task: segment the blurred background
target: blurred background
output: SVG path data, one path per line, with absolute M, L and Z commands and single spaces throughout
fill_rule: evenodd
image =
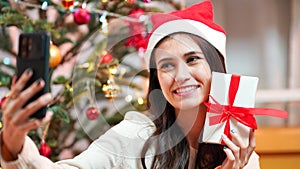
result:
M 122 119 L 125 112 L 129 110 L 145 111 L 145 82 L 147 75 L 143 69 L 143 61 L 142 57 L 145 47 L 145 33 L 151 26 L 147 21 L 147 14 L 154 12 L 166 12 L 184 8 L 202 1 L 196 0 L 166 0 L 162 1 L 148 0 L 120 0 L 116 1 L 102 0 L 97 1 L 65 0 L 30 0 L 26 1 L 16 0 L 5 1 L 0 0 L 1 9 L 0 22 L 1 26 L 0 31 L 0 99 L 8 92 L 12 76 L 16 71 L 14 67 L 18 49 L 18 35 L 22 32 L 33 32 L 39 30 L 46 30 L 51 32 L 53 45 L 50 49 L 54 53 L 50 56 L 52 60 L 51 75 L 51 90 L 57 99 L 49 108 L 56 113 L 50 125 L 38 131 L 32 131 L 31 135 L 40 149 L 49 148 L 45 155 L 54 161 L 60 159 L 71 157 L 82 151 L 90 142 Z M 300 47 L 300 0 L 250 0 L 211 0 L 214 6 L 215 21 L 224 28 L 227 34 L 227 63 L 228 73 L 260 77 L 256 98 L 256 107 L 265 107 L 286 110 L 289 115 L 288 119 L 282 119 L 271 117 L 256 116 L 259 128 L 256 132 L 257 146 L 256 150 L 261 160 L 261 169 L 274 169 L 291 168 L 300 165 Z M 42 144 L 41 140 L 46 140 L 46 144 Z M 29 20 L 20 16 L 28 16 Z
M 300 154 L 299 134 L 300 116 L 299 109 L 300 111 L 300 70 L 299 66 L 300 62 L 300 1 L 296 0 L 286 0 L 288 1 L 272 0 L 263 1 L 257 0 L 228 0 L 224 1 L 212 0 L 215 6 L 215 18 L 218 23 L 223 26 L 227 33 L 228 72 L 232 73 L 236 73 L 255 76 L 259 77 L 259 83 L 256 98 L 256 107 L 271 107 L 288 111 L 289 115 L 287 120 L 269 117 L 255 117 L 258 121 L 260 129 L 256 132 L 257 140 L 257 146 L 256 150 L 261 156 L 261 168 L 293 168 L 299 164 Z M 196 1 L 191 2 L 196 4 Z

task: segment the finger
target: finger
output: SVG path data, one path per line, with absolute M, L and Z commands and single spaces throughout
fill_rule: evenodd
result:
M 8 101 L 8 96 L 7 95 L 5 96 L 2 98 L 1 97 L 2 100 L 0 102 L 2 101 L 2 103 L 0 105 L 0 109 L 3 110 L 5 109 Z
M 14 121 L 17 125 L 17 123 L 21 123 L 25 121 L 33 114 L 38 110 L 43 107 L 48 105 L 52 100 L 53 99 L 51 94 L 49 93 L 45 93 L 47 94 L 42 95 L 39 99 L 29 104 L 23 109 L 22 109 L 18 115 L 19 116 L 15 116 Z
M 26 84 L 29 79 L 30 79 L 33 73 L 31 69 L 26 69 L 19 79 L 17 80 L 15 80 L 13 87 L 12 87 L 10 92 L 10 96 L 13 97 L 19 93 L 20 93 Z
M 17 76 L 15 74 L 12 79 L 12 86 L 11 84 L 12 88 L 16 83 L 17 79 Z
M 28 88 L 21 92 L 15 100 L 17 104 L 15 107 L 21 107 L 31 98 L 37 93 L 45 86 L 45 82 L 41 79 L 38 79 L 37 81 L 28 87 Z
M 235 157 L 232 151 L 226 146 L 225 145 L 223 151 L 224 151 L 227 157 L 223 163 L 222 165 L 222 169 L 230 169 L 234 168 L 235 158 Z
M 20 127 L 21 129 L 22 130 L 26 132 L 31 131 L 29 130 L 33 130 L 40 127 L 41 126 L 47 123 L 52 119 L 53 113 L 52 111 L 47 111 L 46 116 L 42 119 L 32 119 L 27 121 L 27 123 L 25 123 Z
M 248 160 L 248 155 L 249 157 L 248 151 L 248 147 L 247 145 L 243 140 L 238 133 L 233 130 L 231 130 L 231 134 L 232 138 L 235 142 L 235 143 L 240 149 L 239 163 L 240 167 L 245 166 L 247 164 Z
M 47 123 L 51 120 L 53 116 L 53 112 L 52 111 L 48 111 L 47 110 L 46 115 L 43 119 L 40 119 L 42 124 L 43 125 Z
M 23 131 L 25 133 L 30 132 L 28 131 L 33 130 L 40 127 L 41 126 L 41 122 L 37 119 L 32 119 L 30 120 L 29 120 L 25 123 L 23 123 L 18 125 L 19 130 Z
M 240 148 L 236 145 L 224 134 L 222 134 L 222 139 L 224 142 L 232 152 L 234 155 L 235 161 L 238 162 L 239 162 L 240 152 Z
M 256 142 L 255 133 L 254 134 L 255 130 L 254 129 L 250 131 L 249 140 L 249 145 L 248 150 L 250 156 L 254 150 L 256 146 Z
M 3 111 L 5 109 L 9 99 L 10 99 L 9 94 L 5 96 L 5 101 L 2 103 L 1 108 Z M 17 79 L 16 75 L 13 75 L 12 80 L 11 89 L 15 84 Z

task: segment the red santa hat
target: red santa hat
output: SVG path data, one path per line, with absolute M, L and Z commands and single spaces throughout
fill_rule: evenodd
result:
M 217 49 L 223 56 L 226 62 L 226 34 L 223 28 L 216 24 L 213 20 L 213 7 L 211 1 L 205 1 L 200 3 L 193 5 L 183 10 L 176 11 L 169 13 L 157 13 L 152 15 L 151 18 L 153 24 L 153 28 L 151 32 L 149 37 L 147 49 L 145 53 L 145 57 L 146 65 L 149 66 L 150 60 L 151 55 L 154 48 L 159 41 L 165 37 L 171 34 L 178 32 L 183 32 L 193 34 L 201 37 L 207 41 Z

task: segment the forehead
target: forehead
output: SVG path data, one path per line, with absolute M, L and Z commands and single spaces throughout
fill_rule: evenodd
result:
M 195 39 L 190 36 L 186 34 L 175 34 L 170 36 L 169 36 L 164 39 L 159 43 L 154 52 L 154 56 L 157 57 L 157 55 L 164 55 L 169 54 L 174 55 L 187 53 L 195 51 L 199 52 L 203 52 L 202 51 L 199 45 L 195 40 Z

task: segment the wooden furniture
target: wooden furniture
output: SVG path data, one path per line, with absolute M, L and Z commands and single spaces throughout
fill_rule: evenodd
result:
M 300 127 L 294 127 L 296 128 L 288 127 L 282 127 L 278 128 L 274 127 L 268 128 L 260 128 L 255 132 L 256 138 L 256 147 L 255 151 L 259 154 L 260 158 L 261 169 L 293 169 L 300 168 Z

